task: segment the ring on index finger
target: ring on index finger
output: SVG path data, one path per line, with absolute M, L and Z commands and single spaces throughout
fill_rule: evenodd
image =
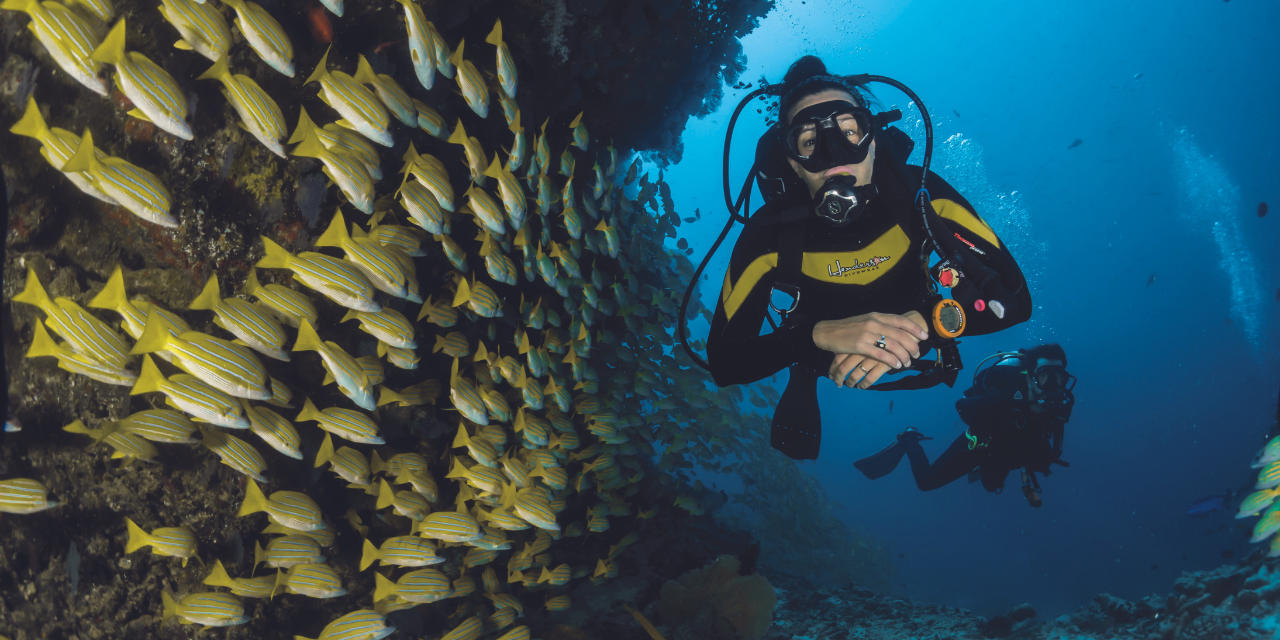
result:
M 881 349 L 886 349 L 886 336 L 882 335 L 876 343 L 875 341 L 875 346 Z

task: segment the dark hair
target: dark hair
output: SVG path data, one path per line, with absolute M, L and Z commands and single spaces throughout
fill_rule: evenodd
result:
M 821 59 L 812 55 L 806 55 L 795 61 L 789 68 L 782 81 L 783 93 L 779 103 L 779 125 L 785 125 L 788 112 L 801 99 L 829 90 L 843 91 L 850 94 L 858 106 L 868 109 L 871 95 L 862 85 L 854 85 L 830 73 Z
M 1065 368 L 1067 365 L 1067 357 L 1064 350 L 1057 342 L 1043 344 L 1024 351 L 1024 354 L 1030 362 L 1030 366 L 1034 366 L 1035 362 L 1040 359 L 1053 360 L 1061 360 Z

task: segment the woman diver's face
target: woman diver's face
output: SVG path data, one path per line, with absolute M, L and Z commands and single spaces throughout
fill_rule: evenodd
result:
M 855 165 L 842 165 L 817 173 L 808 172 L 794 160 L 788 158 L 788 162 L 796 173 L 806 183 L 812 198 L 830 177 L 839 174 L 847 174 L 856 177 L 858 186 L 871 183 L 875 152 L 875 139 L 870 143 L 870 151 L 862 162 Z M 831 89 L 801 99 L 789 109 L 785 121 L 790 124 L 795 115 L 809 106 L 835 100 L 844 100 L 857 104 L 857 100 L 846 91 Z M 859 139 L 868 132 L 858 131 L 856 121 L 849 133 Z

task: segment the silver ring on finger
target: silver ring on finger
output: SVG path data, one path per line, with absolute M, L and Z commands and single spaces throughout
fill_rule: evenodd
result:
M 882 335 L 876 343 L 875 341 L 875 346 L 881 349 L 886 349 L 886 336 Z
M 865 373 L 870 373 L 870 370 L 860 365 L 857 367 Z

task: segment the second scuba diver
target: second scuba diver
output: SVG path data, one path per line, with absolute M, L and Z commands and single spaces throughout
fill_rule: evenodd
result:
M 791 366 L 791 380 L 775 414 L 772 444 L 791 458 L 817 458 L 820 433 L 815 378 L 824 374 L 841 387 L 871 388 L 883 375 L 913 370 L 929 373 L 948 364 L 946 375 L 908 386 L 895 381 L 875 388 L 917 388 L 953 382 L 960 365 L 952 337 L 996 332 L 1027 320 L 1033 309 L 1024 276 L 1004 243 L 959 193 L 933 172 L 922 181 L 922 167 L 905 164 L 913 144 L 908 136 L 886 125 L 901 115 L 895 111 L 871 114 L 871 96 L 859 82 L 871 80 L 905 86 L 880 76 L 841 77 L 829 74 L 820 59 L 807 55 L 791 65 L 779 90 L 779 121 L 760 140 L 753 172 L 767 203 L 751 217 L 735 245 L 706 345 L 712 378 L 721 386 L 754 382 Z M 945 243 L 953 260 L 929 269 L 930 253 Z M 765 336 L 760 333 L 772 307 L 783 321 Z M 783 292 L 792 300 L 785 310 L 775 305 L 774 292 Z M 918 362 L 932 347 L 940 352 L 938 361 Z M 936 282 L 951 288 L 953 301 L 938 294 Z
M 956 404 L 957 413 L 968 427 L 931 465 L 919 441 L 929 439 L 912 427 L 897 436 L 896 441 L 884 450 L 853 464 L 869 478 L 876 479 L 890 473 L 906 455 L 918 488 L 923 491 L 931 491 L 968 475 L 971 482 L 980 481 L 988 491 L 1000 493 L 1011 470 L 1021 469 L 1023 493 L 1033 507 L 1041 506 L 1040 489 L 1034 473 L 1049 474 L 1051 464 L 1067 465 L 1061 458 L 1065 425 L 1069 420 L 1075 399 L 1072 390 L 1076 379 L 1066 371 L 1067 356 L 1056 342 L 1017 352 L 996 354 L 988 358 L 996 363 L 975 373 L 973 385 Z

